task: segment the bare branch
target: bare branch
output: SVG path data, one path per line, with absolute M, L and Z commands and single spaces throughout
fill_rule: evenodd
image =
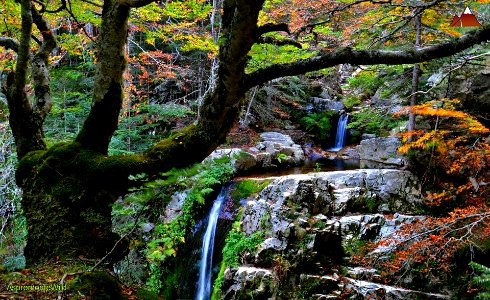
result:
M 438 58 L 449 56 L 469 48 L 479 43 L 490 41 L 490 24 L 482 29 L 473 31 L 455 40 L 415 50 L 408 50 L 404 51 L 400 50 L 389 51 L 385 50 L 356 50 L 348 47 L 342 48 L 332 52 L 323 52 L 311 58 L 299 60 L 295 62 L 282 64 L 273 65 L 256 71 L 246 76 L 245 81 L 246 88 L 250 88 L 254 86 L 259 85 L 276 78 L 287 76 L 292 76 L 322 69 L 345 63 L 356 65 L 392 64 L 408 64 L 426 61 Z
M 14 51 L 14 52 L 18 52 L 19 48 L 19 43 L 13 39 L 8 37 L 0 37 L 0 46 L 5 48 L 8 50 L 10 49 Z
M 95 42 L 95 41 L 91 35 L 86 31 L 85 26 L 82 26 L 72 11 L 71 5 L 71 1 L 69 0 L 68 1 L 68 6 L 70 6 L 66 8 L 66 10 L 69 14 L 71 17 L 75 22 L 82 30 L 87 37 L 93 42 Z

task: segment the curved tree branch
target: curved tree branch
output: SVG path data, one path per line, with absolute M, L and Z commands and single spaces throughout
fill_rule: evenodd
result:
M 257 32 L 257 36 L 260 36 L 266 33 L 273 32 L 282 31 L 287 33 L 290 34 L 290 31 L 288 25 L 284 23 L 276 24 L 270 23 L 268 23 L 258 27 Z
M 259 37 L 256 43 L 263 44 L 270 44 L 280 46 L 291 45 L 297 48 L 302 49 L 302 45 L 298 42 L 290 39 L 286 39 L 280 40 L 273 37 L 268 36 L 266 37 Z
M 7 37 L 0 37 L 0 47 L 3 47 L 8 50 L 13 50 L 14 52 L 18 52 L 19 48 L 19 43 L 15 40 L 11 38 Z
M 397 51 L 379 50 L 356 50 L 348 47 L 339 49 L 332 52 L 324 52 L 310 58 L 289 63 L 273 65 L 256 71 L 247 75 L 244 81 L 245 87 L 248 89 L 280 77 L 297 75 L 330 67 L 340 64 L 367 65 L 382 64 L 411 64 L 449 56 L 469 48 L 479 43 L 490 41 L 490 26 L 488 25 L 480 30 L 473 31 L 453 41 L 415 50 L 401 50 Z

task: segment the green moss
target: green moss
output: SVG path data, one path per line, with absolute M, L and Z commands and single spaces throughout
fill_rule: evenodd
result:
M 232 229 L 227 237 L 225 245 L 223 249 L 223 261 L 227 267 L 238 267 L 241 263 L 240 258 L 243 253 L 247 251 L 255 252 L 260 244 L 264 241 L 265 236 L 263 232 L 257 231 L 248 236 L 240 230 L 240 222 L 235 222 Z
M 44 150 L 40 150 L 38 151 L 34 151 L 30 152 L 23 157 L 19 162 L 17 166 L 16 175 L 16 180 L 19 185 L 22 185 L 23 180 L 27 178 L 28 178 L 31 173 L 33 169 L 37 167 L 40 161 L 44 155 L 46 151 Z
M 139 289 L 136 295 L 136 299 L 141 300 L 157 300 L 164 299 L 164 298 L 148 290 L 144 289 Z
M 270 180 L 265 180 L 261 181 L 252 179 L 245 179 L 238 182 L 233 188 L 230 193 L 232 199 L 236 201 L 247 198 L 251 196 L 256 194 L 264 189 L 270 182 Z
M 115 279 L 106 272 L 102 271 L 94 271 L 92 272 L 88 272 L 81 275 L 68 286 L 68 291 L 76 293 L 78 292 L 94 300 L 115 300 L 124 299 L 121 292 L 121 288 Z
M 220 300 L 221 298 L 221 289 L 223 284 L 224 278 L 224 273 L 226 269 L 226 266 L 224 262 L 222 261 L 220 266 L 220 270 L 215 281 L 214 280 L 213 288 L 210 300 Z

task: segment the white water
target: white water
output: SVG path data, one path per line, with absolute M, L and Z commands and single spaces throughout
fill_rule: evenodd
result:
M 334 147 L 329 149 L 331 151 L 338 151 L 344 147 L 347 130 L 346 125 L 347 127 L 348 121 L 348 114 L 342 114 L 340 117 L 338 122 L 336 134 Z
M 214 201 L 213 206 L 210 212 L 209 217 L 208 223 L 205 234 L 203 239 L 202 250 L 202 254 L 199 267 L 198 293 L 196 299 L 199 300 L 209 300 L 211 291 L 211 277 L 212 263 L 214 243 L 216 224 L 219 216 L 220 208 L 225 198 L 226 194 L 225 189 L 223 189 L 216 200 Z

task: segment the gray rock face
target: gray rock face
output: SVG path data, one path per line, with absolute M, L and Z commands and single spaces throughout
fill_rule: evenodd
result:
M 376 211 L 389 213 L 396 211 L 410 212 L 416 209 L 422 202 L 419 183 L 413 175 L 407 171 L 384 169 L 386 170 L 359 170 L 291 175 L 277 178 L 266 187 L 255 200 L 248 201 L 244 208 L 242 216 L 242 229 L 247 235 L 260 230 L 271 233 L 271 238 L 261 245 L 260 252 L 282 250 L 288 245 L 289 240 L 300 235 L 304 235 L 302 231 L 312 227 L 315 223 L 324 222 L 325 226 L 318 237 L 313 234 L 306 248 L 312 249 L 323 243 L 327 239 L 333 239 L 332 235 L 339 236 L 339 248 L 341 236 L 343 245 L 353 238 L 374 239 L 380 236 L 385 237 L 391 234 L 405 222 L 403 215 L 397 214 L 390 220 L 385 219 L 382 214 L 339 217 L 347 213 Z
M 402 145 L 400 139 L 396 137 L 380 137 L 378 138 L 374 138 L 363 140 L 360 143 L 358 147 L 360 158 L 361 167 L 368 168 L 398 168 L 406 165 L 406 157 L 401 155 L 396 150 Z
M 284 281 L 278 284 L 276 276 L 277 258 L 288 261 L 289 266 L 339 265 L 344 257 L 348 257 L 354 253 L 352 249 L 361 245 L 363 241 L 376 241 L 383 238 L 396 238 L 396 232 L 405 224 L 412 223 L 423 217 L 396 213 L 390 216 L 382 214 L 400 211 L 407 213 L 414 212 L 422 201 L 420 186 L 416 178 L 408 171 L 388 169 L 365 169 L 358 170 L 303 174 L 277 177 L 252 200 L 248 201 L 243 210 L 240 229 L 248 235 L 258 231 L 266 233 L 266 238 L 257 248 L 254 257 L 247 256 L 246 261 L 261 268 L 227 269 L 224 299 L 237 299 L 249 294 L 252 286 L 258 291 L 262 300 L 272 298 L 275 290 L 279 289 L 284 297 L 294 299 L 338 299 L 342 291 L 351 291 L 351 299 L 365 299 L 363 295 L 381 295 L 381 291 L 398 299 L 415 295 L 425 300 L 426 294 L 414 291 L 379 285 L 370 282 L 351 279 L 347 282 L 341 281 L 335 270 L 327 276 L 301 272 L 288 279 L 295 283 L 288 287 Z M 376 280 L 379 276 L 375 269 L 351 268 L 346 271 L 350 277 L 365 280 Z M 380 254 L 390 250 L 388 245 L 374 250 Z
M 247 202 L 243 214 L 243 228 L 245 232 L 250 233 L 258 230 L 267 218 L 274 235 L 285 234 L 288 224 L 304 210 L 313 215 L 340 215 L 349 212 L 367 212 L 371 211 L 390 212 L 400 211 L 408 213 L 415 210 L 422 202 L 422 195 L 420 191 L 420 186 L 416 178 L 408 171 L 385 169 L 366 169 L 362 170 L 341 171 L 292 175 L 280 177 L 271 182 L 259 195 L 259 199 Z M 270 214 L 270 219 L 265 215 Z M 289 216 L 285 219 L 283 215 Z
M 456 75 L 452 88 L 454 92 L 453 97 L 460 100 L 465 108 L 471 111 L 475 114 L 487 119 L 490 118 L 490 59 L 486 59 L 481 65 L 461 69 L 459 74 Z M 444 97 L 444 91 L 442 90 L 438 93 Z

